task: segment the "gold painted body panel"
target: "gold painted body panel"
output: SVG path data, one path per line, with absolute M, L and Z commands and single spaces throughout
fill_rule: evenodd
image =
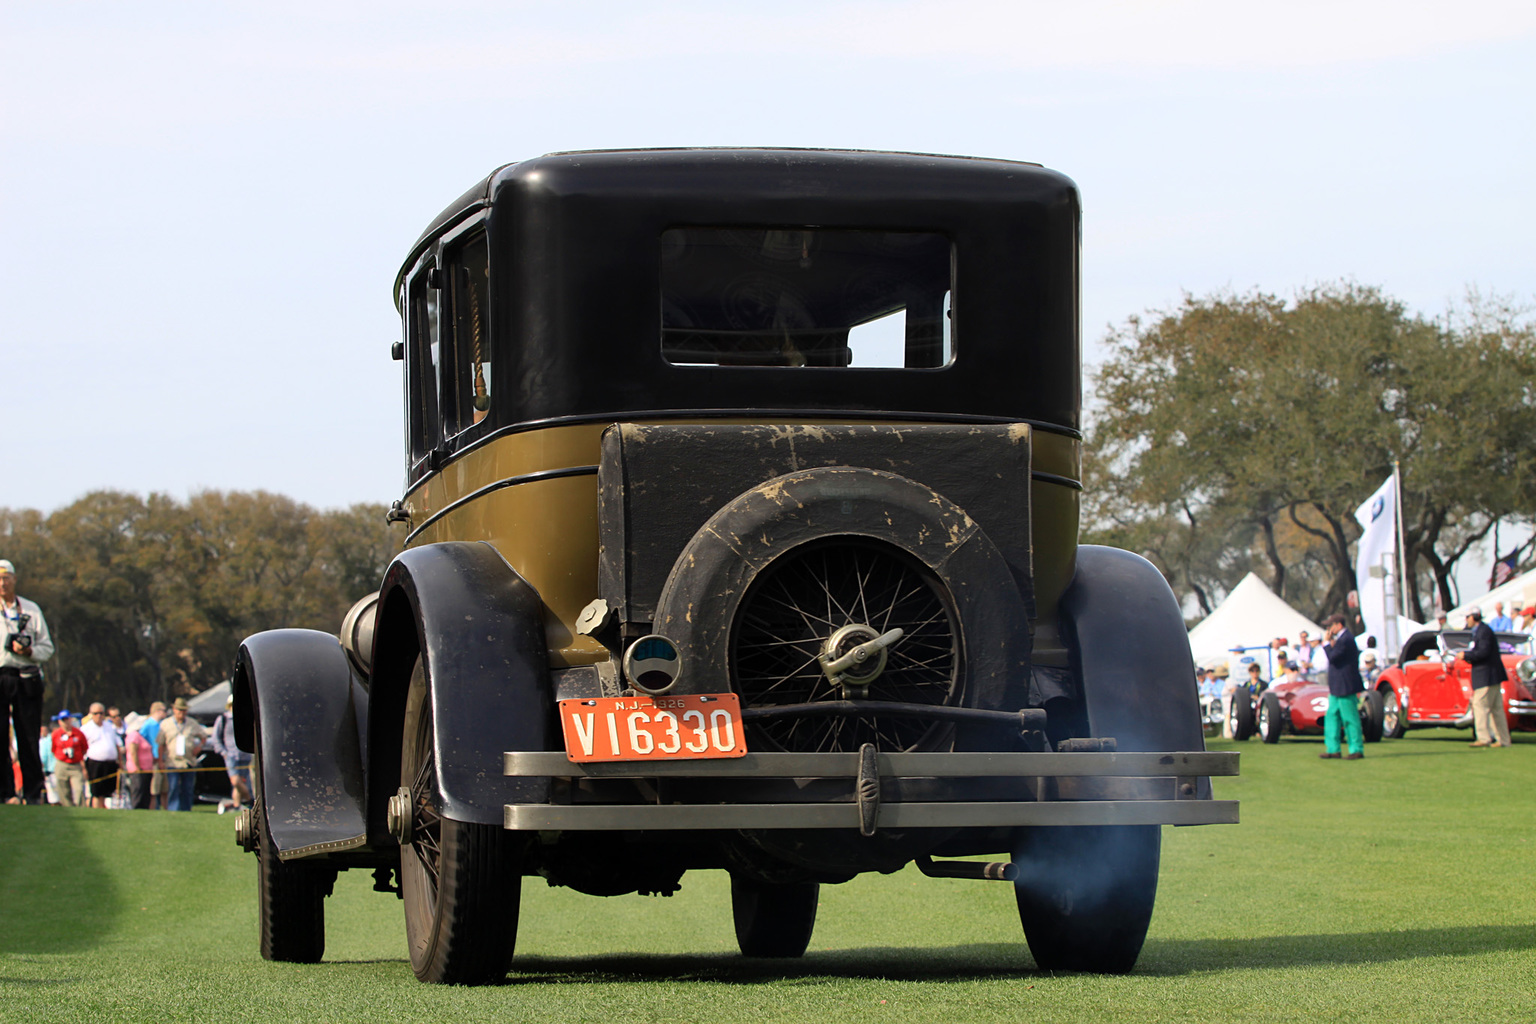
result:
M 598 642 L 576 634 L 573 627 L 580 610 L 597 595 L 598 537 L 598 478 L 593 474 L 528 481 L 475 494 L 511 477 L 597 465 L 606 421 L 532 429 L 497 437 L 464 454 L 418 483 L 403 502 L 411 517 L 407 547 L 446 541 L 487 541 L 538 591 L 545 609 L 545 626 L 552 668 L 588 664 L 605 659 L 609 653 Z M 1078 491 L 1067 486 L 1037 479 L 1032 481 L 1033 555 L 1037 607 L 1036 652 L 1040 664 L 1065 664 L 1056 631 L 1056 605 L 1073 576 L 1078 529 Z M 1032 430 L 1032 469 L 1076 480 L 1080 479 L 1081 444 L 1073 438 Z M 647 423 L 761 423 L 754 417 L 692 418 L 639 421 Z M 911 421 L 848 419 L 815 423 L 872 423 L 901 426 Z

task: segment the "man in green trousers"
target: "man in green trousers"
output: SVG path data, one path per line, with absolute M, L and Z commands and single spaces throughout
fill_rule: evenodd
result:
M 1363 733 L 1359 713 L 1358 694 L 1365 689 L 1359 667 L 1359 651 L 1353 637 L 1345 627 L 1343 615 L 1334 614 L 1325 619 L 1326 639 L 1324 650 L 1328 661 L 1327 676 L 1330 697 L 1325 719 L 1325 751 L 1318 756 L 1327 759 L 1341 758 L 1340 731 L 1346 739 L 1348 753 L 1342 755 L 1347 761 L 1363 758 Z

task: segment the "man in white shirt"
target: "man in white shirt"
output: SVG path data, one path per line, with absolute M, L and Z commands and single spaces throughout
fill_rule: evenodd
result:
M 1300 631 L 1299 642 L 1296 651 L 1296 659 L 1303 674 L 1310 679 L 1315 679 L 1317 674 L 1326 672 L 1328 665 L 1326 654 L 1322 644 L 1311 639 L 1307 631 Z
M 16 752 L 22 778 L 21 793 L 16 793 L 8 743 L 0 742 L 0 803 L 38 803 L 42 802 L 43 782 L 40 755 L 30 738 L 40 732 L 43 685 L 41 666 L 55 651 L 43 613 L 36 604 L 16 594 L 16 571 L 11 561 L 0 559 L 0 611 L 3 615 L 3 645 L 0 649 L 0 720 L 13 724 L 16 736 L 26 739 Z
M 121 755 L 121 742 L 114 727 L 106 718 L 106 708 L 100 702 L 91 704 L 86 722 L 80 726 L 88 741 L 85 764 L 86 774 L 90 790 L 92 808 L 103 809 L 108 806 L 107 801 L 115 789 Z

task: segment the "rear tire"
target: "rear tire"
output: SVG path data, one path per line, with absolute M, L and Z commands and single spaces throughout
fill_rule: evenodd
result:
M 1015 891 L 1021 922 L 1031 952 L 1040 969 L 1104 973 L 1127 973 L 1134 967 L 1145 939 L 1155 902 L 1160 858 L 1160 826 L 1043 827 L 1026 830 L 1023 845 L 1014 857 L 1019 873 Z
M 816 882 L 779 884 L 760 883 L 733 873 L 731 877 L 731 895 L 735 931 L 740 951 L 744 956 L 770 958 L 795 958 L 803 955 L 813 934 L 819 899 L 819 886 Z
M 254 787 L 252 815 L 257 844 L 260 953 L 264 959 L 281 962 L 316 963 L 322 959 L 325 943 L 324 900 L 334 884 L 334 873 L 302 861 L 282 862 L 270 835 L 260 777 L 258 756 L 252 764 Z
M 434 727 L 426 675 L 419 658 L 408 695 L 402 746 L 401 782 L 411 790 L 411 841 L 401 846 L 401 881 L 412 970 L 420 980 L 431 983 L 475 985 L 498 983 L 506 977 L 514 951 L 520 903 L 522 844 L 506 830 L 494 825 L 460 822 L 442 816 L 433 748 Z
M 1382 694 L 1373 690 L 1365 693 L 1361 714 L 1362 728 L 1365 742 L 1375 743 L 1382 740 L 1384 733 L 1384 704 Z

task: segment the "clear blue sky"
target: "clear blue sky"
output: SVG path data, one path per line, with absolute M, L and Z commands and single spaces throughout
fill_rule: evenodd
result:
M 0 2 L 0 328 L 8 443 L 0 506 L 53 509 L 94 488 L 181 495 L 200 488 L 267 488 L 322 507 L 397 498 L 402 480 L 399 371 L 387 352 L 398 331 L 389 284 L 409 245 L 436 212 L 497 164 L 560 149 L 675 145 L 829 146 L 951 152 L 1037 161 L 1073 176 L 1084 194 L 1084 319 L 1090 355 L 1109 324 L 1219 288 L 1281 292 L 1344 277 L 1381 286 L 1416 310 L 1437 315 L 1469 286 L 1526 299 L 1533 296 L 1536 146 L 1536 5 L 1496 2 L 1104 3 L 646 3 L 173 3 Z

